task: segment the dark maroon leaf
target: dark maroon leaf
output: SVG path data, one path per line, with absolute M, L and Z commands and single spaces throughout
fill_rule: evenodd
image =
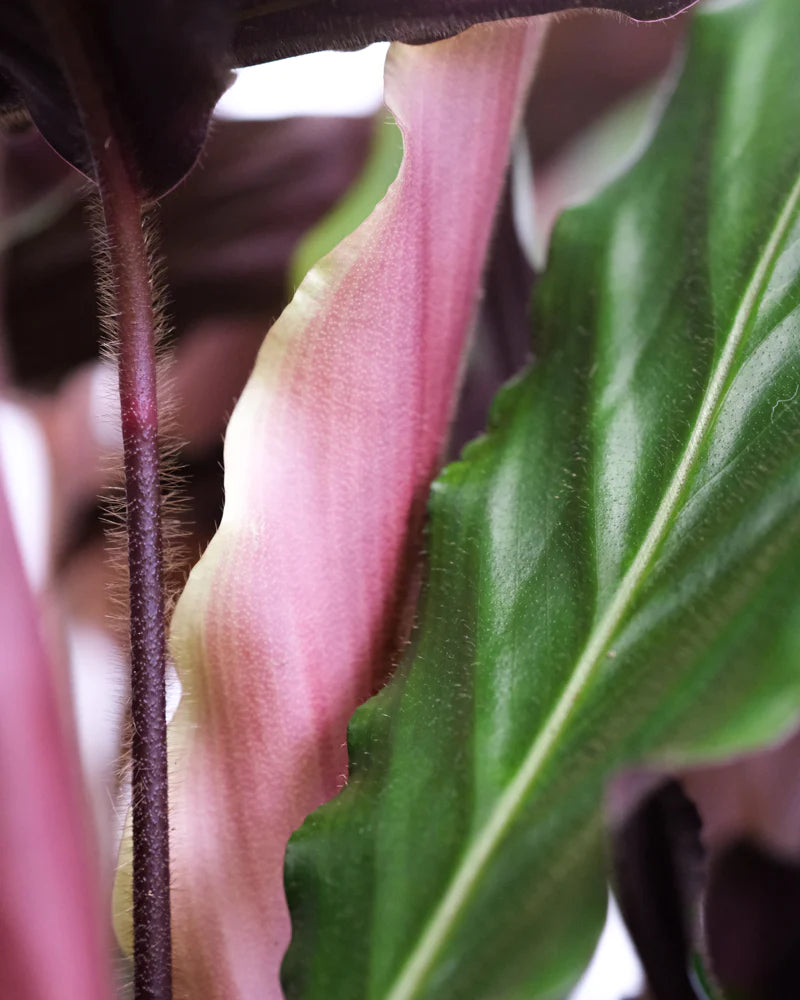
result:
M 713 968 L 722 985 L 733 993 L 763 1000 L 785 1000 L 798 994 L 800 977 L 800 864 L 769 852 L 750 840 L 742 839 L 732 843 L 715 857 L 710 868 L 705 909 L 706 931 Z
M 173 187 L 193 165 L 204 142 L 211 110 L 226 84 L 229 68 L 325 48 L 357 48 L 376 40 L 430 41 L 451 35 L 477 22 L 578 8 L 602 7 L 646 21 L 669 17 L 690 6 L 695 0 L 506 0 L 501 4 L 484 0 L 408 0 L 404 4 L 389 0 L 269 0 L 265 4 L 247 0 L 127 0 L 70 0 L 70 9 L 87 52 L 91 54 L 96 82 L 114 119 L 114 128 L 136 170 L 144 190 L 156 197 Z M 66 0 L 27 0 L 0 7 L 0 113 L 7 122 L 17 121 L 23 103 L 40 130 L 59 153 L 89 177 L 94 173 L 79 115 L 61 69 L 60 35 L 47 27 L 49 8 Z
M 700 838 L 701 821 L 695 807 L 683 792 L 678 782 L 673 780 L 660 785 L 631 810 L 612 831 L 611 850 L 616 896 L 646 973 L 653 1000 L 697 1000 L 689 976 L 690 954 L 696 939 L 696 915 L 704 877 L 704 853 Z
M 112 116 L 114 129 L 146 193 L 156 197 L 176 184 L 193 165 L 204 142 L 211 111 L 228 82 L 229 54 L 232 25 L 227 5 L 219 0 L 113 0 L 98 3 L 91 0 L 70 0 L 67 10 L 91 59 L 94 82 Z M 40 131 L 61 155 L 89 177 L 93 168 L 78 112 L 61 68 L 64 55 L 60 35 L 47 27 L 51 9 L 65 7 L 65 0 L 27 0 L 0 5 L 0 104 L 7 116 L 17 116 L 20 103 L 24 103 Z
M 239 0 L 235 46 L 238 65 L 247 65 L 321 49 L 335 48 L 356 49 L 375 41 L 392 40 L 427 42 L 453 35 L 476 23 L 513 17 L 523 17 L 572 9 L 601 8 L 626 14 L 638 20 L 657 20 L 673 16 L 692 5 L 697 0 L 502 0 L 380 0 Z
M 611 849 L 615 886 L 620 907 L 647 974 L 651 1000 L 695 1000 L 701 993 L 694 991 L 692 965 L 699 959 L 705 977 L 713 977 L 716 995 L 751 997 L 755 1000 L 783 1000 L 796 994 L 800 975 L 800 931 L 796 917 L 800 909 L 800 864 L 795 857 L 770 850 L 749 836 L 728 837 L 722 842 L 706 833 L 706 816 L 714 826 L 714 810 L 727 803 L 707 795 L 701 804 L 702 818 L 677 781 L 670 781 L 642 795 L 635 786 L 627 797 L 631 804 L 612 823 Z

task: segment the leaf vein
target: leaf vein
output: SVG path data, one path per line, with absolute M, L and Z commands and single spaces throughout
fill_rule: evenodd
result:
M 465 903 L 474 890 L 488 862 L 499 846 L 554 748 L 582 693 L 586 688 L 647 575 L 657 553 L 673 524 L 693 469 L 707 435 L 715 421 L 738 350 L 750 331 L 769 280 L 800 208 L 800 179 L 799 175 L 764 247 L 732 322 L 730 333 L 715 365 L 685 449 L 639 549 L 619 584 L 614 598 L 591 632 L 570 679 L 511 782 L 499 799 L 481 833 L 465 853 L 447 891 L 389 992 L 386 1000 L 412 1000 L 424 985 L 439 952 L 455 926 Z

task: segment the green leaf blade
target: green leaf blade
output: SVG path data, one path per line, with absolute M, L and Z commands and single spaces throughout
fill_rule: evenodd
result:
M 673 762 L 737 752 L 776 737 L 796 719 L 800 700 L 800 147 L 798 138 L 800 10 L 792 0 L 752 0 L 697 16 L 685 71 L 650 149 L 632 171 L 591 204 L 567 214 L 557 228 L 550 265 L 534 304 L 541 361 L 498 399 L 490 431 L 440 476 L 430 501 L 429 576 L 413 647 L 391 686 L 355 718 L 351 746 L 353 772 L 348 790 L 305 824 L 290 848 L 286 877 L 296 925 L 285 978 L 288 997 L 382 1000 L 490 1000 L 563 996 L 588 955 L 603 912 L 600 804 L 604 783 L 617 767 L 648 757 Z M 324 903 L 315 912 L 303 903 L 311 879 Z

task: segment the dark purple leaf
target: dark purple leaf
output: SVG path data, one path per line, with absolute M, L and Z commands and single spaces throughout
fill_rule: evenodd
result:
M 732 843 L 715 857 L 710 867 L 705 908 L 705 924 L 713 967 L 722 985 L 733 992 L 760 1000 L 784 1000 L 797 995 L 800 982 L 800 866 L 796 861 L 769 852 L 752 841 L 742 839 Z
M 315 0 L 254 2 L 249 0 L 110 0 L 106 3 L 71 0 L 69 11 L 92 62 L 96 85 L 112 114 L 114 128 L 146 192 L 157 197 L 175 185 L 193 165 L 204 142 L 211 110 L 226 85 L 230 66 L 252 64 L 319 49 L 357 48 L 377 40 L 429 41 L 452 35 L 477 22 L 598 6 L 643 20 L 668 18 L 691 5 L 695 0 L 506 0 L 501 4 L 479 0 L 408 0 L 400 5 L 392 0 Z M 53 147 L 77 168 L 92 177 L 93 168 L 79 115 L 61 69 L 60 35 L 47 27 L 48 11 L 65 0 L 28 0 L 0 8 L 0 112 L 7 121 L 18 121 L 22 104 Z
M 246 65 L 321 49 L 335 48 L 354 49 L 379 40 L 397 40 L 409 42 L 427 42 L 453 35 L 476 23 L 508 18 L 538 15 L 571 9 L 601 8 L 626 14 L 638 20 L 658 20 L 673 16 L 692 5 L 697 0 L 502 0 L 404 0 L 274 0 L 239 0 L 235 46 L 238 65 Z
M 143 190 L 156 197 L 176 184 L 193 165 L 205 140 L 209 117 L 217 100 L 227 84 L 232 23 L 226 4 L 216 0 L 114 0 L 98 4 L 87 0 L 71 0 L 68 11 L 91 58 L 94 82 L 112 116 L 114 130 L 137 174 Z M 89 177 L 94 173 L 91 158 L 68 83 L 61 70 L 63 54 L 59 49 L 60 39 L 46 27 L 51 10 L 64 7 L 64 0 L 29 0 L 0 6 L 0 106 L 12 119 L 23 102 L 40 131 L 61 155 Z
M 654 1000 L 697 1000 L 688 972 L 691 951 L 695 940 L 696 917 L 704 874 L 704 853 L 700 838 L 701 821 L 696 809 L 676 781 L 668 781 L 649 793 L 612 831 L 611 849 L 616 895 L 622 912 L 643 964 Z
M 800 934 L 795 917 L 800 910 L 800 862 L 789 853 L 781 854 L 758 843 L 752 836 L 723 836 L 713 833 L 719 808 L 728 809 L 729 790 L 716 797 L 706 794 L 700 805 L 702 818 L 677 781 L 669 781 L 643 795 L 633 784 L 628 808 L 619 812 L 612 826 L 611 851 L 616 892 L 623 914 L 646 971 L 651 1000 L 697 1000 L 691 968 L 698 959 L 704 977 L 713 979 L 717 995 L 745 996 L 766 1000 L 783 1000 L 794 995 L 800 976 Z M 721 768 L 722 784 L 733 784 Z M 706 831 L 708 818 L 713 836 Z

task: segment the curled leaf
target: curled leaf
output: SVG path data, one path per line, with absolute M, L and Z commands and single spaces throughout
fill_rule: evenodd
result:
M 652 1000 L 697 1000 L 690 977 L 691 954 L 700 937 L 699 909 L 705 871 L 705 854 L 701 836 L 701 820 L 697 809 L 675 779 L 664 782 L 648 794 L 619 822 L 612 826 L 610 851 L 617 900 L 644 967 Z
M 92 61 L 93 83 L 104 103 L 111 109 L 116 136 L 145 192 L 156 197 L 173 187 L 193 165 L 204 143 L 211 111 L 228 82 L 232 25 L 227 5 L 216 0 L 143 0 L 134 4 L 123 0 L 95 3 L 84 0 L 23 0 L 3 5 L 0 15 L 0 107 L 6 120 L 19 118 L 24 106 L 49 143 L 76 168 L 92 178 L 94 170 L 80 114 L 74 102 L 71 86 L 63 71 L 65 38 L 47 26 L 53 11 L 70 19 Z
M 637 20 L 657 20 L 669 18 L 692 6 L 697 0 L 505 0 L 501 4 L 494 0 L 337 0 L 294 0 L 290 3 L 280 2 L 263 3 L 258 0 L 240 0 L 234 42 L 239 66 L 326 48 L 356 49 L 375 41 L 392 40 L 417 43 L 438 40 L 455 34 L 475 24 L 516 17 L 526 17 L 582 8 L 600 8 L 621 13 Z
M 320 49 L 360 47 L 377 40 L 426 42 L 449 37 L 477 23 L 587 7 L 606 8 L 642 21 L 670 18 L 697 0 L 508 0 L 501 4 L 491 0 L 406 0 L 402 3 L 389 0 L 301 0 L 289 4 L 245 0 L 114 0 L 99 4 L 81 0 L 68 0 L 68 8 L 97 64 L 93 67 L 106 104 L 114 110 L 115 128 L 148 193 L 157 197 L 175 185 L 192 167 L 204 143 L 211 111 L 226 85 L 229 70 L 235 65 L 248 65 Z M 50 143 L 77 168 L 92 177 L 93 169 L 81 121 L 63 73 L 58 33 L 47 32 L 48 8 L 66 0 L 23 0 L 0 10 L 0 121 L 16 122 L 28 112 Z
M 178 995 L 233 998 L 278 997 L 278 968 L 290 934 L 281 873 L 286 840 L 307 813 L 335 793 L 346 779 L 346 720 L 390 667 L 402 625 L 427 487 L 438 466 L 512 135 L 544 26 L 520 22 L 480 28 L 432 47 L 394 47 L 387 62 L 387 99 L 405 134 L 405 156 L 397 181 L 367 221 L 311 271 L 264 343 L 256 367 L 231 419 L 226 441 L 226 503 L 220 530 L 195 568 L 176 612 L 172 646 L 184 688 L 183 700 L 171 728 L 175 968 Z

